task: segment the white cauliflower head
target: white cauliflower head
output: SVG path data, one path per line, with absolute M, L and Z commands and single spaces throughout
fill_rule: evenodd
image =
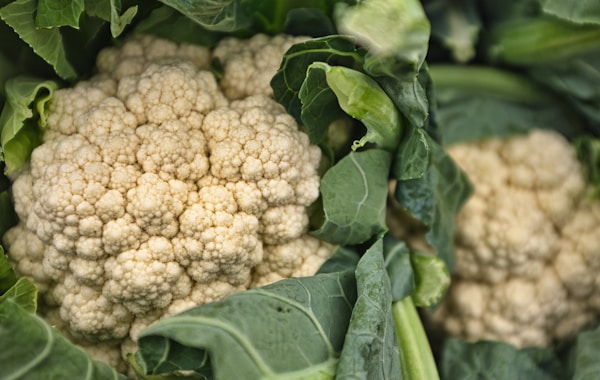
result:
M 272 96 L 272 91 L 270 87 L 270 81 L 279 67 L 284 54 L 292 45 L 305 41 L 309 37 L 278 35 L 272 37 L 262 34 L 257 34 L 248 40 L 231 37 L 223 39 L 215 48 L 213 54 L 221 63 L 224 71 L 221 83 L 224 93 L 230 100 L 241 99 L 247 96 L 261 94 Z
M 447 332 L 470 340 L 489 339 L 506 341 L 517 346 L 548 346 L 553 340 L 572 336 L 600 313 L 600 283 L 597 274 L 600 269 L 600 202 L 588 200 L 584 174 L 573 147 L 559 133 L 543 130 L 535 130 L 527 134 L 504 139 L 496 138 L 476 143 L 464 143 L 449 147 L 449 153 L 467 174 L 474 185 L 474 193 L 457 217 L 455 245 L 456 267 L 452 285 L 442 306 L 433 317 L 434 323 L 443 327 Z
M 220 86 L 208 69 L 211 53 L 204 48 L 174 43 L 147 36 L 135 37 L 121 47 L 104 50 L 98 57 L 98 75 L 74 87 L 56 91 L 49 107 L 48 129 L 44 143 L 33 151 L 30 168 L 18 177 L 12 187 L 20 223 L 3 237 L 18 271 L 35 280 L 49 305 L 55 307 L 70 335 L 91 341 L 122 342 L 130 348 L 140 328 L 163 316 L 218 299 L 230 293 L 284 278 L 314 273 L 333 248 L 307 236 L 307 207 L 318 197 L 320 152 L 279 104 L 270 98 L 269 73 L 253 79 L 252 91 L 235 96 L 242 99 L 230 103 L 224 95 L 227 80 Z M 249 47 L 267 51 L 276 46 L 270 57 L 256 58 L 255 70 L 261 71 L 281 58 L 285 38 L 262 39 L 230 46 L 227 55 L 233 57 L 235 48 L 243 48 L 241 55 L 257 56 L 265 52 L 250 53 Z

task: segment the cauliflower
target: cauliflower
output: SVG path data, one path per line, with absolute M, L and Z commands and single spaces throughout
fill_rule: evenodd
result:
M 529 346 L 549 346 L 554 340 L 572 336 L 585 325 L 593 322 L 600 312 L 600 278 L 596 275 L 600 269 L 600 202 L 589 199 L 583 170 L 572 146 L 558 132 L 535 130 L 528 134 L 504 139 L 497 138 L 475 143 L 464 143 L 449 147 L 448 152 L 464 170 L 474 184 L 475 192 L 458 215 L 455 242 L 456 266 L 453 281 L 445 301 L 433 316 L 433 323 L 452 335 L 471 340 L 489 339 L 506 341 L 520 347 Z
M 179 44 L 147 36 L 136 36 L 119 48 L 109 48 L 98 54 L 97 75 L 70 88 L 58 90 L 49 105 L 45 142 L 33 151 L 30 166 L 14 180 L 13 195 L 20 223 L 5 234 L 4 241 L 18 272 L 37 283 L 53 318 L 60 318 L 67 334 L 87 347 L 98 341 L 105 347 L 122 347 L 124 354 L 133 349 L 140 330 L 157 319 L 197 305 L 217 300 L 228 294 L 292 276 L 312 275 L 334 248 L 307 235 L 307 208 L 318 198 L 320 149 L 312 145 L 291 116 L 271 98 L 268 82 L 292 38 L 259 36 L 246 43 L 226 39 L 216 50 L 226 64 L 224 82 L 219 84 L 208 69 L 212 53 L 203 47 Z M 239 56 L 257 62 L 253 69 L 241 76 Z M 242 92 L 230 92 L 235 81 L 246 85 Z M 270 51 L 265 63 L 256 57 Z
M 233 100 L 243 98 L 250 95 L 263 94 L 272 96 L 270 81 L 275 74 L 280 64 L 283 54 L 294 44 L 305 41 L 309 37 L 280 35 L 272 37 L 262 34 L 256 34 L 248 40 L 244 40 L 233 37 L 228 37 L 222 40 L 215 48 L 213 54 L 221 63 L 224 69 L 224 73 L 221 83 L 225 96 Z

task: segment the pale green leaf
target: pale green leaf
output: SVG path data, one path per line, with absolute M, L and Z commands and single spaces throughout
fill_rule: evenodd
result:
M 56 329 L 35 314 L 28 312 L 11 299 L 7 299 L 0 302 L 0 340 L 3 348 L 0 352 L 0 378 L 4 380 L 15 380 L 19 379 L 36 380 L 61 379 L 96 380 L 125 380 L 126 378 L 104 363 L 95 361 L 81 348 L 72 344 Z
M 39 28 L 56 28 L 62 26 L 69 26 L 78 29 L 79 27 L 79 19 L 84 9 L 84 0 L 38 0 L 38 4 L 36 14 L 36 26 Z
M 149 374 L 161 373 L 164 367 L 197 370 L 200 360 L 189 360 L 194 357 L 202 359 L 205 351 L 209 352 L 215 379 L 274 379 L 333 379 L 356 295 L 355 275 L 350 271 L 341 272 L 321 274 L 311 277 L 284 280 L 267 286 L 234 294 L 214 303 L 203 305 L 153 324 L 141 333 L 139 340 L 140 349 L 136 357 L 139 364 Z M 170 352 L 174 343 L 178 354 Z

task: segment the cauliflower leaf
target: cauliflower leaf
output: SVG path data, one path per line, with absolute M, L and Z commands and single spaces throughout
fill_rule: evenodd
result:
M 0 350 L 0 360 L 3 364 L 0 368 L 0 378 L 5 379 L 25 378 L 35 380 L 41 380 L 51 378 L 76 378 L 84 380 L 102 380 L 107 379 L 122 380 L 126 378 L 104 363 L 92 360 L 83 349 L 70 343 L 58 330 L 36 315 L 22 308 L 18 303 L 11 299 L 0 300 L 0 340 L 7 349 Z
M 312 277 L 288 279 L 269 285 L 228 296 L 219 301 L 194 308 L 151 325 L 140 334 L 136 361 L 147 374 L 158 374 L 164 369 L 163 362 L 173 359 L 178 369 L 200 371 L 197 367 L 203 357 L 202 349 L 209 352 L 215 379 L 229 379 L 240 378 L 249 379 L 333 379 L 347 328 L 347 324 L 356 298 L 356 287 L 353 272 L 347 270 L 342 272 L 324 273 Z M 189 355 L 196 355 L 201 360 L 188 360 Z M 174 356 L 171 347 L 176 347 L 179 351 Z M 178 345 L 172 346 L 175 341 Z

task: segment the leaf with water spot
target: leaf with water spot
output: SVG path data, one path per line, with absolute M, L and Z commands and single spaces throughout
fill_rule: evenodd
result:
M 158 374 L 178 370 L 190 370 L 206 374 L 206 351 L 210 357 L 210 365 L 215 379 L 333 379 L 354 303 L 356 299 L 356 285 L 353 272 L 349 271 L 318 274 L 312 277 L 283 280 L 267 286 L 231 295 L 217 302 L 200 306 L 152 325 L 142 332 L 139 339 L 139 350 L 136 356 L 136 361 L 146 374 Z

